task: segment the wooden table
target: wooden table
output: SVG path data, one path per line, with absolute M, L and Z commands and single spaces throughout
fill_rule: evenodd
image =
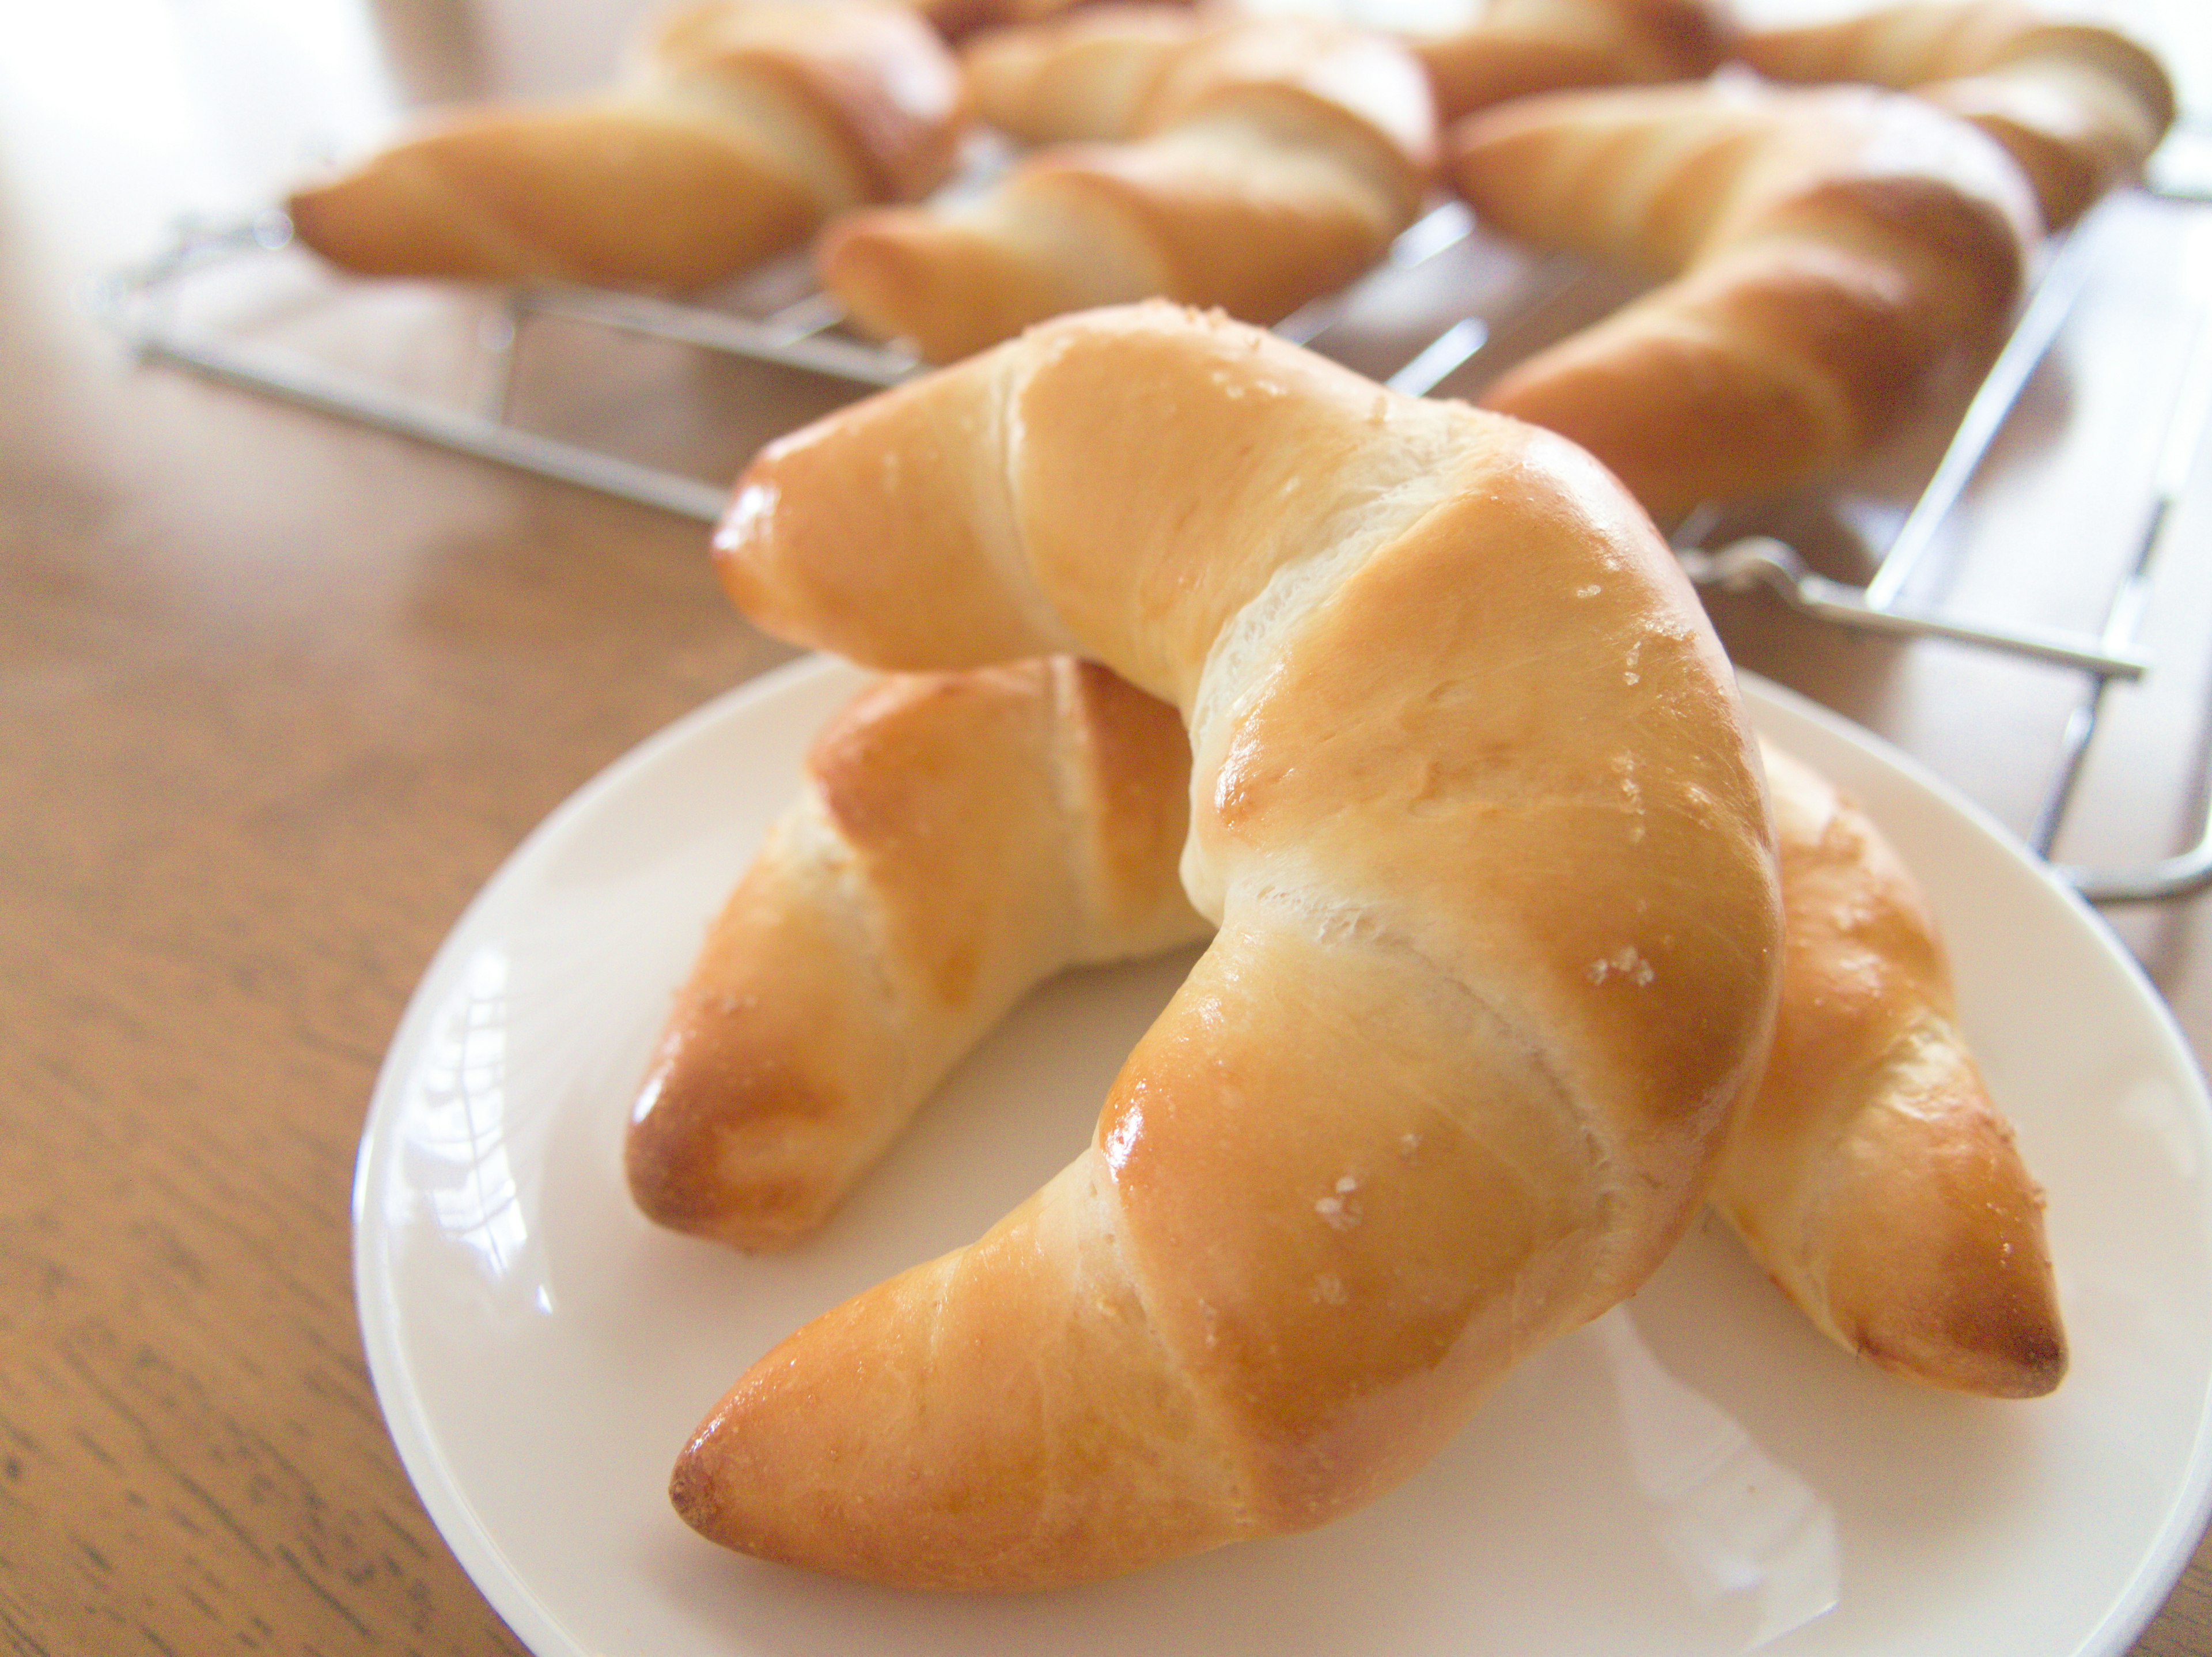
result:
M 418 975 L 459 911 L 522 835 L 576 785 L 663 723 L 788 655 L 733 617 L 712 586 L 697 527 L 156 371 L 134 371 L 81 302 L 91 277 L 148 249 L 178 209 L 228 210 L 269 198 L 316 135 L 355 142 L 387 106 L 496 83 L 536 91 L 594 79 L 635 8 L 608 3 L 554 27 L 518 0 L 181 9 L 137 0 L 102 9 L 21 8 L 0 75 L 0 1638 L 15 1653 L 520 1649 L 446 1551 L 402 1476 L 368 1383 L 349 1288 L 348 1186 L 377 1061 Z M 2049 675 L 1817 631 L 1759 604 L 1719 606 L 1739 657 L 1899 735 L 2016 826 L 2024 826 L 2063 710 Z M 2124 856 L 2177 838 L 2202 769 L 2212 562 L 2212 461 L 2200 455 L 2153 643 L 2178 664 L 2125 710 L 2069 851 Z M 517 391 L 534 419 L 605 428 L 715 476 L 819 401 L 787 380 L 569 341 Z M 2212 1051 L 2212 904 L 2198 899 L 2121 923 L 2203 1057 Z M 468 317 L 395 299 L 387 316 L 404 375 L 436 381 L 465 344 Z M 2212 1554 L 2202 1553 L 2137 1649 L 2212 1657 Z M 2081 538 L 2112 540 L 2115 514 L 2083 485 L 2085 530 L 2007 586 L 2063 606 Z M 2050 524 L 2051 503 L 2009 483 L 1976 506 L 1989 535 Z M 2030 399 L 2033 417 L 2057 429 L 2080 396 L 2063 374 Z

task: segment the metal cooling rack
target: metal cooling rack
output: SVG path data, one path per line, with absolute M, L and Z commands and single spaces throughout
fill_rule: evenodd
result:
M 185 223 L 155 258 L 104 279 L 91 299 L 137 357 L 364 424 L 712 524 L 722 515 L 727 486 L 653 468 L 515 425 L 508 417 L 514 364 L 533 322 L 553 318 L 775 364 L 870 390 L 894 385 L 924 370 L 912 355 L 848 335 L 836 302 L 818 291 L 757 317 L 573 285 L 536 285 L 511 291 L 492 325 L 479 331 L 489 389 L 476 411 L 436 403 L 269 346 L 184 325 L 176 302 L 181 283 L 211 265 L 279 252 L 292 241 L 290 222 L 274 209 L 245 221 Z M 1825 624 L 1909 638 L 1936 638 L 2081 671 L 2086 685 L 2062 739 L 2060 759 L 2028 839 L 2047 858 L 2072 798 L 2112 683 L 2139 679 L 2152 666 L 2137 644 L 2153 569 L 2212 410 L 2212 295 L 2204 295 L 2189 369 L 2167 416 L 2152 503 L 2127 571 L 2094 632 L 1997 624 L 1905 600 L 1906 589 L 2073 309 L 2092 263 L 2091 236 L 2080 231 L 2054 247 L 2008 340 L 1986 375 L 1924 490 L 1863 588 L 1815 574 L 1788 542 L 1762 534 L 1706 546 L 1718 515 L 1696 512 L 1675 535 L 1675 549 L 1693 582 L 1731 591 L 1762 590 Z M 1567 295 L 1585 273 L 1577 262 L 1559 257 L 1536 265 L 1511 316 L 1462 318 L 1426 341 L 1384 380 L 1394 391 L 1422 396 L 1475 362 L 1505 329 Z M 1357 306 L 1473 235 L 1472 216 L 1456 202 L 1437 208 L 1399 236 L 1382 264 L 1342 292 L 1313 302 L 1276 326 L 1279 336 L 1328 352 L 1332 334 Z M 2054 868 L 2092 902 L 2116 904 L 2170 900 L 2212 886 L 2212 802 L 2207 803 L 2192 849 L 2155 863 L 2128 868 Z

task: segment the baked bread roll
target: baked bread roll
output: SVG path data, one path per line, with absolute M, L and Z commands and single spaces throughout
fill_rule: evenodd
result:
M 827 0 L 803 6 L 771 0 L 715 0 L 667 17 L 645 41 L 635 71 L 610 94 L 564 106 L 491 107 L 459 113 L 329 180 L 296 192 L 286 204 L 299 239 L 334 264 L 362 274 L 511 282 L 554 279 L 678 289 L 708 284 L 803 243 L 830 214 L 864 202 L 918 198 L 950 172 L 966 118 L 957 65 L 926 25 L 905 9 L 870 0 Z
M 1757 1094 L 1734 1128 L 1713 1199 L 1771 1276 L 1824 1332 L 1881 1368 L 1936 1386 L 1999 1397 L 2039 1397 L 2060 1383 L 2068 1362 L 2042 1215 L 2042 1201 L 1961 1038 L 1944 953 L 1922 895 L 1894 851 L 1861 811 L 1811 770 L 1768 744 L 1764 753 L 1782 855 L 1786 963 L 1774 1051 Z
M 1486 223 L 1526 242 L 1576 252 L 1666 278 L 1663 286 L 1508 372 L 1483 393 L 1483 404 L 1569 436 L 1605 461 L 1662 523 L 1699 504 L 1762 493 L 1825 472 L 1860 454 L 1898 423 L 1933 370 L 1959 350 L 1995 339 L 2019 290 L 2037 219 L 2028 189 L 2003 151 L 1975 128 L 1912 97 L 1856 87 L 1800 91 L 1717 82 L 1696 87 L 1556 94 L 1476 115 L 1455 131 L 1452 179 Z
M 1049 21 L 1063 15 L 1108 9 L 1086 0 L 919 0 L 918 9 L 946 39 L 963 42 L 981 31 L 1009 27 L 1021 27 Z M 1191 0 L 1146 0 L 1146 9 L 1188 9 Z
M 643 1206 L 663 1221 L 756 1247 L 787 1243 L 830 1210 L 944 1071 L 1024 992 L 1074 959 L 1138 953 L 1205 935 L 1175 875 L 1188 790 L 1188 750 L 1172 712 L 1098 668 L 1060 658 L 1018 668 L 891 678 L 862 696 L 820 736 L 808 795 L 771 837 L 684 990 L 631 1137 L 633 1180 Z M 1917 886 L 1873 823 L 1808 768 L 1767 742 L 1761 746 L 1778 827 L 1785 953 L 1775 1051 L 1733 1134 L 1711 1199 L 1771 1276 L 1830 1337 L 1905 1379 L 1987 1396 L 2038 1396 L 2058 1384 L 2067 1361 L 2037 1191 L 1960 1039 L 1941 945 Z M 899 920 L 842 923 L 830 940 L 731 917 L 811 912 L 831 882 L 823 855 L 792 856 L 791 843 L 852 844 L 837 911 L 872 906 Z M 1074 887 L 1117 895 L 1073 917 L 1064 861 L 1080 869 Z M 990 990 L 933 996 L 950 960 Z M 783 1078 L 828 1071 L 839 1081 L 786 1089 Z M 652 1178 L 636 1182 L 647 1124 Z M 1096 914 L 1127 915 L 1102 939 Z
M 1442 118 L 1449 120 L 1510 99 L 1554 90 L 1701 79 L 1727 58 L 1735 31 L 1729 9 L 1717 0 L 1492 0 L 1468 29 L 1410 41 L 1428 71 Z
M 1495 0 L 1472 25 L 1448 34 L 1408 35 L 1403 40 L 1426 70 L 1439 119 L 1447 121 L 1507 99 L 1555 89 L 1701 78 L 1724 61 L 1734 32 L 1725 9 L 1711 0 Z M 1217 24 L 1224 11 L 1179 5 L 1135 3 L 1087 6 L 1039 23 L 991 30 L 969 40 L 962 54 L 979 116 L 986 122 L 1030 143 L 1127 137 L 1140 130 L 1138 114 L 1158 66 L 1181 42 Z
M 1134 124 L 1129 143 L 1057 146 L 1032 154 L 979 197 L 951 206 L 867 210 L 843 216 L 826 231 L 817 254 L 823 281 L 863 330 L 908 342 L 929 361 L 957 359 L 1060 313 L 1155 295 L 1223 308 L 1241 319 L 1272 323 L 1314 297 L 1336 289 L 1379 259 L 1418 213 L 1433 155 L 1433 118 L 1419 66 L 1393 42 L 1331 26 L 1288 19 L 1212 23 L 1152 60 L 1141 92 L 1127 101 Z
M 2104 27 L 2051 21 L 2012 0 L 1892 5 L 1825 25 L 1750 32 L 1737 45 L 1742 58 L 1771 78 L 1796 82 L 1859 81 L 1915 92 L 1982 127 L 2007 149 L 2034 186 L 2045 222 L 2055 228 L 2070 223 L 2109 187 L 2136 175 L 2175 118 L 2172 84 L 2154 56 L 2123 34 Z
M 1097 1577 L 1244 1537 L 1313 1526 L 1389 1489 L 1441 1445 L 1510 1363 L 1629 1293 L 1665 1255 L 1702 1198 L 1718 1140 L 1763 1061 L 1780 964 L 1776 876 L 1763 792 L 1727 662 L 1668 549 L 1604 469 L 1554 436 L 1459 405 L 1401 398 L 1259 331 L 1155 304 L 1048 323 L 1000 350 L 860 405 L 767 449 L 743 477 L 716 550 L 732 596 L 770 631 L 886 667 L 954 668 L 1077 648 L 1185 713 L 1195 760 L 1182 884 L 1218 935 L 1115 1081 L 1089 1148 L 982 1240 L 866 1293 L 790 1337 L 737 1383 L 682 1453 L 671 1489 L 680 1513 L 709 1538 L 761 1556 L 912 1587 L 1024 1588 Z
M 1223 15 L 1176 4 L 1091 4 L 1040 22 L 988 30 L 965 43 L 960 57 L 975 113 L 986 124 L 1028 144 L 1121 141 L 1138 136 L 1159 119 L 1156 101 L 1165 93 L 1162 73 L 1198 36 L 1221 29 Z
M 629 1186 L 640 1207 L 659 1223 L 754 1249 L 781 1247 L 815 1228 L 957 1061 L 1030 988 L 1066 966 L 1144 955 L 1206 935 L 1175 876 L 1187 821 L 1188 747 L 1174 711 L 1095 666 L 1061 657 L 957 674 L 901 676 L 867 691 L 823 731 L 807 756 L 805 792 L 780 820 L 716 923 L 678 1002 L 632 1118 L 626 1153 Z

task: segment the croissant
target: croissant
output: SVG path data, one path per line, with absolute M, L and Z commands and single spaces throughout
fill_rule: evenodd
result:
M 1129 143 L 1057 146 L 1034 153 L 979 197 L 953 206 L 860 211 L 834 222 L 817 249 L 821 277 L 861 328 L 884 338 L 909 340 L 927 360 L 948 361 L 1000 340 L 1048 315 L 1153 295 L 1222 308 L 1239 317 L 1267 323 L 1341 285 L 1376 260 L 1418 212 L 1433 154 L 1433 117 L 1419 66 L 1395 43 L 1329 26 L 1284 18 L 1211 24 L 1152 62 L 1144 90 L 1130 101 L 1133 136 Z
M 1163 118 L 1159 105 L 1174 94 L 1164 82 L 1164 71 L 1199 38 L 1222 31 L 1221 15 L 1175 4 L 1090 4 L 1041 21 L 992 29 L 967 41 L 960 57 L 975 114 L 986 124 L 1028 144 L 1122 141 L 1136 137 Z
M 1061 15 L 1114 9 L 1091 3 L 1090 0 L 917 0 L 917 9 L 946 39 L 960 41 L 992 28 L 1022 27 L 1051 21 Z M 1192 0 L 1146 0 L 1146 9 L 1188 9 Z
M 639 1207 L 660 1223 L 753 1248 L 781 1247 L 815 1228 L 957 1059 L 1031 987 L 1065 966 L 1147 954 L 1206 935 L 1174 875 L 1187 821 L 1188 749 L 1175 712 L 1096 666 L 1060 658 L 955 674 L 904 676 L 866 693 L 819 738 L 808 755 L 805 795 L 781 819 L 715 924 L 660 1043 L 627 1136 L 628 1179 Z
M 957 64 L 924 22 L 898 6 L 852 0 L 797 6 L 767 0 L 718 0 L 668 17 L 647 39 L 638 70 L 611 93 L 562 107 L 483 108 L 453 116 L 329 180 L 296 191 L 286 205 L 298 237 L 333 264 L 362 274 L 507 281 L 555 279 L 674 289 L 701 287 L 802 244 L 830 214 L 862 202 L 915 198 L 936 186 L 955 161 L 966 111 Z
M 1115 1082 L 1091 1146 L 979 1242 L 870 1290 L 795 1334 L 738 1381 L 682 1453 L 671 1487 L 678 1511 L 709 1538 L 761 1556 L 913 1587 L 1022 1588 L 1097 1577 L 1242 1538 L 1315 1526 L 1388 1489 L 1442 1443 L 1508 1364 L 1617 1301 L 1657 1264 L 1700 1202 L 1719 1137 L 1764 1059 L 1779 967 L 1777 880 L 1762 789 L 1727 662 L 1663 542 L 1603 468 L 1553 436 L 1462 405 L 1399 397 L 1255 329 L 1155 304 L 1050 322 L 1000 350 L 860 405 L 767 449 L 742 478 L 716 546 L 724 585 L 769 631 L 884 667 L 951 669 L 1077 647 L 1185 714 L 1195 761 L 1182 880 L 1217 937 Z
M 1784 81 L 1861 81 L 1917 93 L 1982 127 L 2007 149 L 2034 186 L 2045 222 L 2054 228 L 2069 224 L 2108 188 L 2138 172 L 2175 119 L 2172 82 L 2156 58 L 2129 37 L 2106 27 L 2051 21 L 2011 0 L 1929 3 L 1915 1 L 1827 24 L 1748 33 L 1737 44 L 1741 57 L 1768 76 Z
M 1097 667 L 1060 659 L 1017 668 L 892 678 L 864 695 L 818 739 L 809 795 L 773 836 L 728 914 L 806 905 L 822 860 L 793 867 L 781 846 L 835 795 L 850 790 L 863 802 L 843 813 L 871 838 L 856 877 L 909 919 L 840 947 L 724 920 L 693 973 L 644 1094 L 651 1112 L 679 1091 L 694 1102 L 677 1118 L 641 1114 L 631 1148 L 650 1130 L 656 1179 L 639 1197 L 655 1218 L 752 1246 L 781 1246 L 801 1228 L 760 1222 L 756 1192 L 792 1193 L 809 1223 L 828 1213 L 957 1057 L 1023 992 L 1073 959 L 1138 953 L 1205 935 L 1175 875 L 1188 787 L 1188 748 L 1172 713 Z M 1770 1272 L 1832 1339 L 1907 1379 L 1990 1396 L 2037 1396 L 2057 1385 L 2067 1358 L 2036 1191 L 1960 1036 L 1940 942 L 1917 886 L 1874 824 L 1811 770 L 1769 743 L 1761 745 L 1780 842 L 1784 962 L 1774 1053 L 1735 1128 L 1711 1199 Z M 1100 945 L 1093 925 L 1070 920 L 1060 874 L 1038 880 L 1033 856 L 1006 856 L 1000 839 L 1009 819 L 1054 838 L 1062 856 L 1113 869 L 1111 889 L 1143 923 Z M 823 1053 L 898 1052 L 859 1080 L 884 1114 L 806 1112 L 803 1156 L 791 1154 L 784 1089 L 762 1089 L 755 1078 L 819 1064 Z M 935 962 L 980 959 L 1018 967 L 969 1002 L 904 993 L 896 1003 L 855 986 L 924 982 Z M 702 1021 L 753 1062 L 701 1060 Z M 653 1197 L 680 1171 L 694 1206 L 674 1214 Z M 1081 788 L 1063 788 L 1069 750 L 1080 753 Z M 882 735 L 911 722 L 927 730 L 921 742 Z M 1064 814 L 1029 806 L 1042 797 L 1073 802 Z
M 1702 78 L 1724 61 L 1734 31 L 1728 13 L 1716 0 L 1495 0 L 1470 26 L 1453 33 L 1403 37 L 1427 74 L 1439 119 L 1447 121 L 1509 98 L 1575 87 Z M 978 113 L 985 122 L 1030 143 L 1127 138 L 1141 130 L 1140 111 L 1162 63 L 1190 38 L 1216 26 L 1218 15 L 1175 3 L 1090 5 L 1040 21 L 988 30 L 967 42 L 962 58 Z
M 1561 432 L 1598 455 L 1662 522 L 1704 502 L 1744 497 L 1820 473 L 1861 453 L 1895 425 L 1932 371 L 1965 343 L 1991 341 L 2016 295 L 2037 221 L 2028 189 L 2002 149 L 1967 124 L 1909 96 L 1853 87 L 1802 92 L 1717 82 L 1696 87 L 1554 94 L 1478 114 L 1455 131 L 1449 166 L 1455 183 L 1485 222 L 1525 241 L 1578 252 L 1669 279 L 1662 287 L 1506 373 L 1483 393 L 1483 405 Z
M 1427 70 L 1442 118 L 1447 121 L 1513 98 L 1559 89 L 1698 79 L 1712 72 L 1727 56 L 1734 29 L 1729 9 L 1717 0 L 1492 0 L 1470 27 L 1451 34 L 1416 39 L 1410 42 Z

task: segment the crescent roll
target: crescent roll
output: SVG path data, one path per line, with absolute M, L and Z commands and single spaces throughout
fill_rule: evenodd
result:
M 1715 0 L 1492 0 L 1466 29 L 1410 41 L 1430 76 L 1442 118 L 1447 120 L 1512 99 L 1553 90 L 1700 79 L 1713 71 L 1727 56 L 1735 33 L 1729 9 Z
M 1510 98 L 1577 87 L 1636 84 L 1704 77 L 1723 62 L 1735 34 L 1728 10 L 1714 0 L 1492 0 L 1466 28 L 1401 37 L 1427 73 L 1439 120 L 1447 121 Z M 1029 143 L 1126 138 L 1141 130 L 1137 113 L 1158 69 L 1182 42 L 1218 25 L 1219 14 L 1173 3 L 1089 5 L 1048 20 L 985 32 L 967 41 L 962 57 L 981 119 Z
M 951 1064 L 1019 995 L 1066 964 L 1197 940 L 1206 928 L 1185 901 L 1175 871 L 1188 791 L 1188 749 L 1173 713 L 1097 667 L 1060 658 L 1014 669 L 892 677 L 862 696 L 817 740 L 807 790 L 746 878 L 681 996 L 632 1134 L 633 1189 L 657 1220 L 750 1247 L 783 1246 L 799 1233 L 786 1215 L 825 1215 Z M 1896 853 L 1863 812 L 1802 763 L 1766 742 L 1761 747 L 1778 821 L 1785 954 L 1774 1053 L 1733 1133 L 1712 1199 L 1767 1270 L 1826 1334 L 1881 1367 L 1924 1384 L 1999 1397 L 2040 1396 L 2062 1378 L 2067 1360 L 2037 1191 L 1960 1034 L 1942 947 L 1923 899 Z M 818 860 L 795 865 L 783 848 L 799 830 L 832 813 L 849 822 L 846 905 L 915 916 L 900 932 L 878 920 L 853 950 L 757 928 L 753 915 L 812 903 Z M 871 1116 L 846 1103 L 805 1122 L 836 1136 L 790 1154 L 787 1093 L 757 1081 L 889 1050 L 902 1057 L 859 1078 Z M 1045 862 L 1095 870 L 1076 889 L 1109 892 L 1139 924 L 1099 941 L 1096 921 L 1072 919 L 1060 875 L 1036 883 L 1033 856 L 1007 855 L 1000 837 L 1033 824 L 1050 840 Z M 982 993 L 887 998 L 879 987 L 943 980 L 929 966 L 947 959 L 1019 963 Z M 805 1193 L 763 1215 L 757 1195 Z M 921 741 L 880 734 L 911 723 L 928 732 Z M 867 804 L 839 811 L 830 801 L 848 792 Z M 1083 785 L 1064 785 L 1071 751 Z
M 927 26 L 903 7 L 864 0 L 793 5 L 770 0 L 714 0 L 666 17 L 646 39 L 636 70 L 611 93 L 567 105 L 481 108 L 456 113 L 326 181 L 296 191 L 286 205 L 300 240 L 334 264 L 359 273 L 506 282 L 553 279 L 678 289 L 705 286 L 802 244 L 830 214 L 864 202 L 914 198 L 933 188 L 951 170 L 967 116 L 957 64 Z
M 2135 40 L 2109 27 L 2052 21 L 2013 0 L 1916 0 L 1820 25 L 1750 32 L 1738 42 L 1738 54 L 1763 74 L 1783 81 L 1858 81 L 1914 92 L 1978 125 L 2005 147 L 2034 186 L 2045 222 L 2055 228 L 2070 223 L 2109 187 L 2137 174 L 2175 119 L 2172 83 L 2157 58 Z
M 1382 38 L 1294 18 L 1213 22 L 1178 41 L 1152 35 L 1132 46 L 1129 85 L 1080 113 L 1091 125 L 1114 113 L 1127 122 L 1127 142 L 1055 145 L 1033 153 L 980 195 L 956 204 L 858 211 L 832 223 L 817 249 L 821 279 L 865 332 L 910 342 L 927 360 L 949 361 L 1010 337 L 1033 322 L 1068 311 L 1157 295 L 1224 309 L 1237 317 L 1268 324 L 1366 270 L 1416 216 L 1433 160 L 1434 122 L 1423 72 L 1404 49 Z M 1014 101 L 999 76 L 993 97 Z
M 1613 1304 L 1656 1266 L 1702 1201 L 1723 1132 L 1764 1061 L 1779 977 L 1779 917 L 1770 819 L 1730 671 L 1689 587 L 1647 519 L 1604 470 L 1557 437 L 1465 406 L 1400 397 L 1257 330 L 1156 304 L 1068 319 L 783 439 L 747 468 L 716 545 L 724 584 L 771 631 L 883 667 L 944 670 L 1077 649 L 1177 708 L 1195 756 L 1182 884 L 1216 938 L 1114 1083 L 1089 1147 L 979 1242 L 870 1290 L 793 1335 L 737 1382 L 682 1453 L 671 1487 L 678 1511 L 710 1538 L 760 1556 L 907 1586 L 1016 1589 L 1096 1578 L 1243 1538 L 1309 1527 L 1379 1496 L 1431 1455 L 1517 1357 Z
M 1858 87 L 1803 91 L 1717 82 L 1700 86 L 1548 94 L 1486 111 L 1455 130 L 1449 167 L 1454 181 L 1487 224 L 1528 243 L 1586 254 L 1663 279 L 1651 293 L 1510 370 L 1483 393 L 1484 405 L 1562 432 L 1598 455 L 1663 523 L 1707 501 L 1733 500 L 1820 474 L 1858 454 L 1895 426 L 1934 369 L 1960 349 L 1994 340 L 2018 292 L 2038 225 L 2033 197 L 2008 156 L 1976 128 L 1913 97 Z

